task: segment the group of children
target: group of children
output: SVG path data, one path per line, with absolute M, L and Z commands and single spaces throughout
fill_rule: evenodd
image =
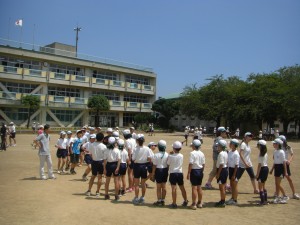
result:
M 114 180 L 114 197 L 116 201 L 127 192 L 134 192 L 133 204 L 144 204 L 146 191 L 146 182 L 149 178 L 156 183 L 157 202 L 152 203 L 156 206 L 165 206 L 166 184 L 169 179 L 172 191 L 172 199 L 171 208 L 177 208 L 177 187 L 179 187 L 183 200 L 182 206 L 188 206 L 187 194 L 184 186 L 183 165 L 183 156 L 180 152 L 183 142 L 175 141 L 172 145 L 172 150 L 168 154 L 166 141 L 161 140 L 157 143 L 151 142 L 146 146 L 144 134 L 135 134 L 133 127 L 123 130 L 123 140 L 118 129 L 107 128 L 106 136 L 101 132 L 96 133 L 95 128 L 85 128 L 77 130 L 74 139 L 71 131 L 66 132 L 62 131 L 56 145 L 58 161 L 58 173 L 64 173 L 70 168 L 70 174 L 76 174 L 75 169 L 80 163 L 80 155 L 84 154 L 84 160 L 88 166 L 82 177 L 85 181 L 91 171 L 92 175 L 88 185 L 88 189 L 85 194 L 91 197 L 91 191 L 96 177 L 98 178 L 96 192 L 96 197 L 99 197 L 103 177 L 105 176 L 105 199 L 111 199 L 108 193 L 111 176 Z M 291 177 L 289 165 L 293 157 L 293 150 L 287 145 L 286 138 L 282 135 L 273 141 L 274 152 L 273 156 L 274 164 L 269 172 L 268 165 L 267 143 L 263 140 L 258 141 L 257 146 L 259 150 L 258 165 L 255 176 L 250 157 L 251 151 L 249 144 L 253 136 L 250 132 L 245 133 L 242 143 L 235 139 L 230 139 L 229 146 L 225 139 L 226 129 L 220 126 L 217 131 L 218 135 L 214 143 L 214 165 L 208 181 L 209 182 L 216 178 L 220 192 L 220 201 L 215 204 L 216 207 L 225 207 L 225 205 L 236 205 L 238 196 L 238 182 L 246 169 L 256 194 L 260 195 L 259 205 L 268 205 L 265 183 L 269 174 L 274 172 L 276 189 L 274 203 L 285 203 L 288 199 L 281 185 L 281 180 L 286 177 L 293 191 L 293 198 L 299 199 L 299 195 L 296 194 Z M 192 184 L 192 202 L 189 207 L 194 210 L 203 206 L 202 195 L 202 183 L 205 165 L 205 156 L 201 149 L 202 142 L 195 136 L 190 146 L 189 164 L 186 178 Z M 232 195 L 230 200 L 225 202 L 227 182 L 228 177 Z M 126 180 L 126 173 L 128 177 L 128 188 Z M 255 187 L 258 180 L 258 189 Z M 157 147 L 158 153 L 154 152 Z M 279 197 L 281 192 L 283 197 Z

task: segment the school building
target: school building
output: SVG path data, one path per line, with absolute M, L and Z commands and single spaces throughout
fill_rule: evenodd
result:
M 33 113 L 30 124 L 35 121 L 41 124 L 47 123 L 54 127 L 66 127 L 81 126 L 87 124 L 94 125 L 94 113 L 88 109 L 87 104 L 89 97 L 96 95 L 104 95 L 109 100 L 110 110 L 100 114 L 100 126 L 107 127 L 113 127 L 117 126 L 122 127 L 130 125 L 134 119 L 134 116 L 139 113 L 152 113 L 152 104 L 156 98 L 156 75 L 151 68 L 96 57 L 77 53 L 74 46 L 59 43 L 55 42 L 46 46 L 40 46 L 3 39 L 0 38 L 0 121 L 8 123 L 12 121 L 18 126 L 26 126 L 27 120 L 28 108 L 22 105 L 21 98 L 26 95 L 37 95 L 41 101 L 39 109 Z

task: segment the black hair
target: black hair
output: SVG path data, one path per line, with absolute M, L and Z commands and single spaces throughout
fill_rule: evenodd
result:
M 132 137 L 132 136 L 131 132 L 130 134 L 123 135 L 126 140 Z
M 50 125 L 49 124 L 45 124 L 44 126 L 44 130 L 48 130 L 50 127 Z
M 258 144 L 260 152 L 260 156 L 263 156 L 261 157 L 265 156 L 265 155 L 267 152 L 267 146 L 266 145 L 262 145 Z
M 100 132 L 96 134 L 96 138 L 97 142 L 101 142 L 104 138 L 104 134 L 101 132 Z
M 143 146 L 144 141 L 145 142 L 144 138 L 141 138 L 136 140 L 139 146 Z

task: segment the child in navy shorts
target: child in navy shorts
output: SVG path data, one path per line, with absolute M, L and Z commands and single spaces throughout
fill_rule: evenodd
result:
M 188 170 L 187 179 L 190 180 L 192 187 L 192 203 L 190 207 L 191 209 L 195 210 L 198 208 L 202 208 L 202 191 L 201 184 L 202 186 L 203 175 L 205 164 L 205 157 L 203 153 L 200 149 L 201 145 L 201 141 L 198 139 L 194 139 L 191 145 L 193 151 L 190 153 L 189 164 Z
M 116 146 L 116 141 L 115 137 L 109 137 L 108 139 L 107 146 L 107 150 L 105 151 L 104 160 L 104 172 L 106 176 L 105 189 L 105 199 L 109 199 L 110 197 L 108 194 L 109 185 L 111 177 L 112 176 L 114 177 L 115 191 L 115 201 L 119 200 L 119 173 L 120 163 L 121 157 L 119 149 Z
M 66 162 L 67 153 L 67 144 L 66 133 L 63 131 L 60 132 L 60 137 L 57 141 L 57 144 L 54 146 L 57 147 L 57 152 L 56 154 L 58 159 L 58 163 L 57 172 L 58 174 L 63 173 L 65 173 L 64 169 L 63 169 Z
M 119 173 L 120 175 L 120 185 L 119 183 L 120 189 L 119 194 L 121 195 L 125 195 L 126 187 L 126 174 L 127 166 L 129 162 L 129 158 L 128 153 L 125 149 L 125 143 L 123 139 L 118 139 L 117 144 L 120 151 L 120 155 L 121 157 Z M 122 189 L 121 186 L 121 182 L 122 184 Z
M 158 148 L 159 152 L 154 155 L 153 160 L 153 168 L 150 179 L 153 181 L 156 181 L 157 199 L 157 201 L 153 203 L 153 205 L 158 206 L 164 206 L 165 204 L 166 190 L 166 184 L 168 177 L 168 166 L 167 164 L 168 154 L 169 153 L 165 152 L 166 148 L 166 143 L 163 139 L 158 142 Z
M 226 151 L 227 146 L 227 142 L 224 140 L 222 139 L 218 141 L 218 150 L 219 152 L 216 165 L 217 169 L 217 173 L 216 176 L 217 182 L 219 185 L 220 194 L 221 200 L 214 205 L 217 207 L 225 207 L 226 190 L 225 187 L 228 175 L 227 165 L 228 161 L 228 155 Z
M 267 191 L 265 187 L 265 183 L 267 179 L 269 171 L 267 163 L 268 161 L 267 148 L 266 144 L 267 144 L 265 140 L 259 140 L 257 144 L 257 146 L 260 152 L 259 154 L 257 171 L 256 176 L 257 182 L 258 180 L 258 185 L 260 194 L 260 198 L 261 200 L 259 204 L 260 205 L 266 205 L 268 204 L 267 199 Z
M 183 158 L 183 154 L 179 153 L 182 147 L 182 143 L 179 141 L 175 141 L 172 146 L 174 154 L 170 154 L 167 160 L 167 164 L 169 165 L 169 173 L 170 173 L 169 177 L 169 181 L 171 185 L 172 191 L 172 204 L 169 206 L 172 208 L 177 208 L 176 199 L 177 195 L 176 190 L 177 183 L 181 191 L 182 196 L 184 200 L 182 206 L 187 206 L 188 204 L 187 196 L 186 191 L 184 185 L 183 174 L 182 170 Z

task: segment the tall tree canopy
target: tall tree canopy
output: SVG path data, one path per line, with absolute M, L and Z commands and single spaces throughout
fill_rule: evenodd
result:
M 39 109 L 40 105 L 40 98 L 38 96 L 32 95 L 25 95 L 27 96 L 22 96 L 21 101 L 21 102 L 24 106 L 28 107 L 28 115 L 27 124 L 27 128 L 29 128 L 29 124 L 31 119 L 30 119 L 32 114 L 38 109 Z

